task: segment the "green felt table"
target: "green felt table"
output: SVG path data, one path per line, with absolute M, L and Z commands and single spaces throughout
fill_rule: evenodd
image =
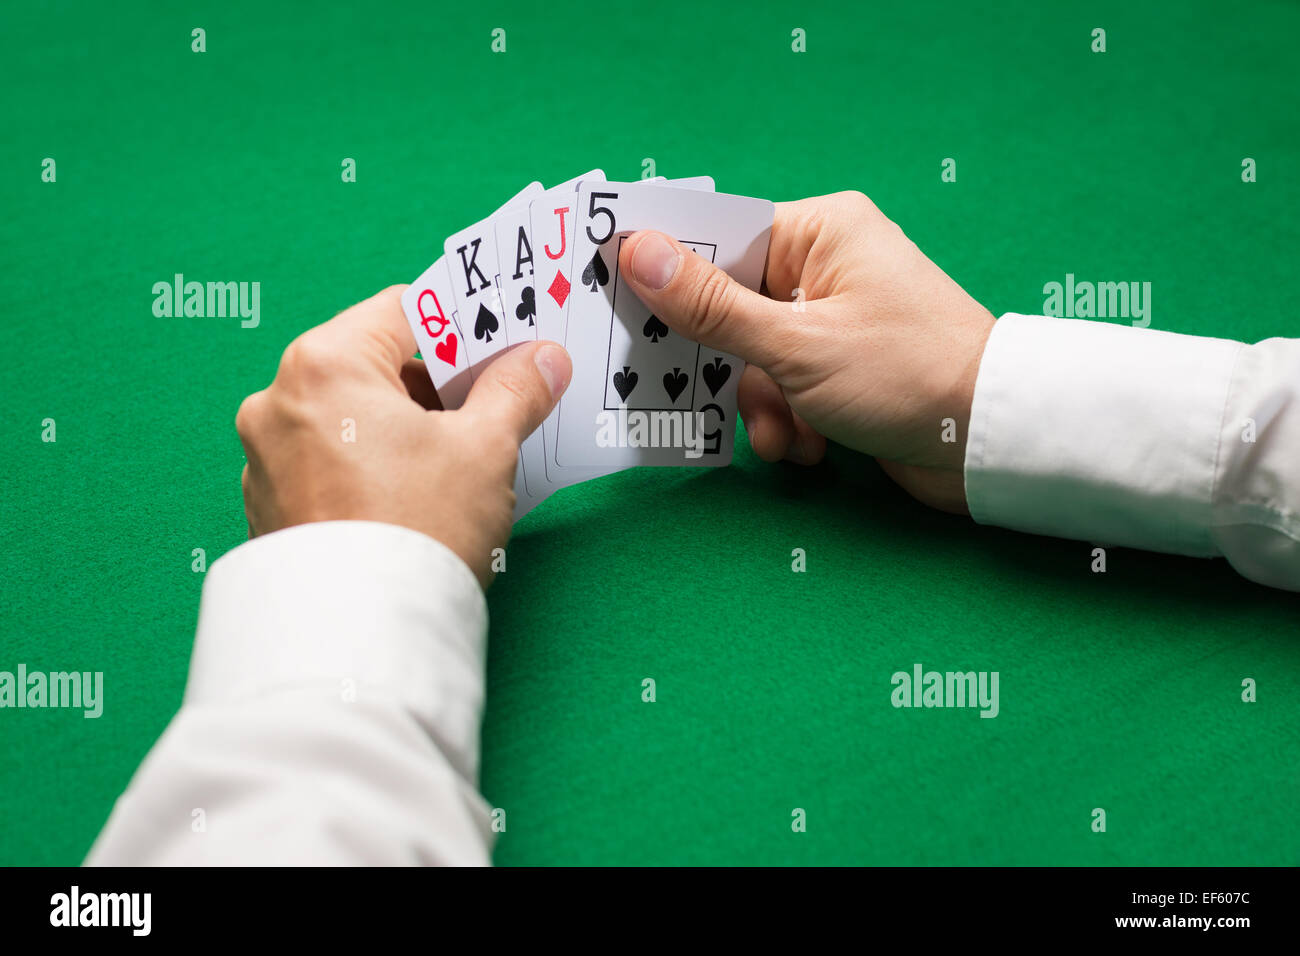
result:
M 780 200 L 860 188 L 993 313 L 1042 311 L 1045 283 L 1065 279 L 1152 282 L 1152 328 L 1249 340 L 1295 334 L 1300 91 L 1293 68 L 1300 7 L 1280 2 L 791 4 L 294 5 L 201 2 L 193 4 L 9 4 L 0 16 L 5 108 L 0 152 L 3 506 L 0 512 L 0 669 L 103 670 L 106 708 L 97 721 L 70 710 L 0 710 L 0 863 L 76 864 L 182 697 L 203 575 L 191 569 L 195 547 L 214 559 L 245 540 L 234 412 L 243 395 L 267 385 L 289 340 L 384 285 L 417 277 L 453 230 L 482 217 L 532 178 L 552 184 L 597 165 L 612 179 L 640 179 L 647 157 L 661 176 L 714 175 L 719 190 Z M 924 509 L 890 483 L 872 460 L 837 448 L 816 470 L 762 464 L 740 431 L 730 469 L 637 469 L 561 491 L 517 526 L 505 573 L 493 587 L 481 788 L 508 819 L 494 857 L 505 864 L 1279 864 L 1300 862 L 1300 640 L 1297 598 L 1245 582 L 1224 563 L 1112 549 L 1105 574 L 1092 573 L 1091 543 L 1018 535 Z M 891 674 L 914 666 L 1000 673 L 1000 713 L 891 707 Z M 179 273 L 198 281 L 260 281 L 262 320 L 154 317 L 152 286 Z M 206 53 L 191 52 L 194 27 L 206 29 Z M 1257 681 L 1257 702 L 1241 701 L 1243 679 Z M 1107 51 L 1093 53 L 1093 28 L 1106 29 Z M 1245 157 L 1257 161 L 1257 182 L 1242 182 Z M 806 572 L 791 572 L 793 549 L 806 551 Z M 57 442 L 41 441 L 45 418 L 57 422 Z M 806 30 L 806 53 L 792 51 L 793 29 Z M 1093 832 L 1093 808 L 1107 811 L 1106 832 Z M 42 182 L 43 159 L 56 160 L 56 182 Z M 491 51 L 496 27 L 506 29 L 506 52 Z

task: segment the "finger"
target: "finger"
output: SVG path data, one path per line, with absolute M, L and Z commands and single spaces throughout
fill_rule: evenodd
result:
M 751 363 L 770 368 L 784 352 L 782 345 L 784 306 L 740 285 L 723 271 L 668 236 L 653 230 L 634 233 L 623 245 L 619 255 L 620 271 L 639 298 L 665 323 L 684 337 L 734 354 Z
M 837 279 L 837 270 L 827 267 L 848 242 L 863 242 L 875 237 L 880 229 L 893 226 L 869 198 L 860 192 L 848 191 L 829 195 L 776 204 L 774 224 L 768 254 L 763 289 L 772 299 L 788 303 L 796 299 L 796 289 L 801 291 L 803 300 L 824 298 L 831 290 L 825 285 Z
M 777 462 L 784 457 L 794 438 L 795 430 L 792 413 L 780 388 L 761 368 L 747 364 L 740 379 L 737 394 L 739 411 L 744 422 L 751 446 L 760 459 L 769 462 Z
M 399 373 L 402 381 L 412 399 L 428 411 L 442 410 L 441 402 L 424 363 L 421 359 L 412 357 L 406 360 Z
M 824 207 L 829 197 L 815 197 L 796 201 L 776 203 L 774 223 L 766 263 L 763 288 L 770 297 L 777 301 L 788 302 L 794 300 L 794 290 L 799 287 L 808 257 L 816 238 Z
M 793 414 L 794 435 L 785 455 L 785 459 L 797 464 L 806 465 L 816 465 L 824 458 L 827 444 L 825 437 L 816 431 L 797 414 Z
M 569 383 L 572 372 L 572 364 L 567 352 L 555 342 L 531 343 L 508 350 L 492 361 L 474 384 L 459 414 L 476 418 L 484 429 L 504 428 L 517 446 L 531 434 L 551 411 Z
M 249 496 L 250 466 L 246 463 L 243 468 L 241 474 L 241 492 L 245 505 L 247 530 L 249 541 L 257 536 L 251 517 L 251 510 L 249 506 Z

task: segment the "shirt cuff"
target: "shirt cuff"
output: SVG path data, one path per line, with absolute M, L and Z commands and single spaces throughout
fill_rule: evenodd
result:
M 1211 538 L 1211 500 L 1221 427 L 1233 364 L 1242 343 L 1090 321 L 1007 314 L 997 321 L 985 349 L 977 379 L 965 460 L 965 487 L 970 514 L 978 523 L 1111 545 L 1202 556 L 1219 554 Z
M 185 699 L 186 706 L 233 702 L 309 685 L 335 687 L 344 702 L 370 695 L 398 702 L 412 713 L 468 781 L 477 782 L 479 724 L 483 706 L 487 613 L 484 593 L 467 565 L 442 543 L 408 528 L 364 521 L 336 521 L 300 525 L 254 539 L 218 559 L 207 572 Z

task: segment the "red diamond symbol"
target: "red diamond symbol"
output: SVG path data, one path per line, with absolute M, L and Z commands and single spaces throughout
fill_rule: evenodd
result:
M 548 292 L 556 302 L 558 306 L 562 307 L 567 299 L 571 288 L 569 281 L 565 278 L 561 272 L 557 271 L 556 275 L 549 287 Z

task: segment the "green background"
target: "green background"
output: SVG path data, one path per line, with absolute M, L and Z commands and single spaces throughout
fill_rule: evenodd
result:
M 0 513 L 0 668 L 104 670 L 107 706 L 99 721 L 72 711 L 0 710 L 0 863 L 79 863 L 131 774 L 181 701 L 202 578 L 189 567 L 196 546 L 213 559 L 245 540 L 235 407 L 272 378 L 281 349 L 297 334 L 385 285 L 417 277 L 452 231 L 483 216 L 532 178 L 550 185 L 597 165 L 612 179 L 637 179 L 648 156 L 662 176 L 714 175 L 720 191 L 782 199 L 861 188 L 931 256 L 993 312 L 1042 310 L 1044 282 L 1065 279 L 1151 281 L 1154 328 L 1247 339 L 1295 334 L 1300 91 L 1293 64 L 1300 9 L 1295 3 L 704 4 L 360 4 L 5 4 L 0 41 L 5 111 L 0 136 L 3 509 Z M 506 573 L 493 588 L 482 789 L 509 816 L 497 863 L 1292 864 L 1300 861 L 1300 645 L 1296 598 L 1244 582 L 1224 563 L 1112 550 L 1106 575 L 1090 573 L 1090 544 L 1018 535 L 925 510 L 889 483 L 871 460 L 837 450 L 815 471 L 758 462 L 740 434 L 734 467 L 708 474 L 640 469 L 561 491 L 517 527 Z M 1002 715 L 890 707 L 890 674 L 920 661 L 929 669 L 999 671 Z M 242 330 L 237 319 L 154 318 L 151 285 L 179 271 L 193 279 L 261 282 L 262 325 Z M 1259 681 L 1258 704 L 1239 701 L 1244 677 Z M 1107 809 L 1108 833 L 1090 832 L 1092 808 Z M 1107 29 L 1108 52 L 1090 53 L 1092 28 Z M 506 28 L 508 53 L 490 52 L 492 28 Z M 340 182 L 342 158 L 357 159 L 358 182 Z M 40 182 L 42 158 L 57 159 L 57 183 Z M 1258 160 L 1259 182 L 1240 181 L 1245 156 Z M 790 573 L 793 548 L 807 549 L 807 573 Z M 190 52 L 194 26 L 207 29 L 207 53 Z M 957 159 L 958 182 L 939 181 L 944 157 Z M 642 678 L 657 680 L 658 702 L 641 703 Z M 792 28 L 807 30 L 807 53 L 791 52 Z M 57 419 L 57 444 L 40 441 L 44 418 Z M 790 832 L 794 807 L 807 810 L 807 833 Z

